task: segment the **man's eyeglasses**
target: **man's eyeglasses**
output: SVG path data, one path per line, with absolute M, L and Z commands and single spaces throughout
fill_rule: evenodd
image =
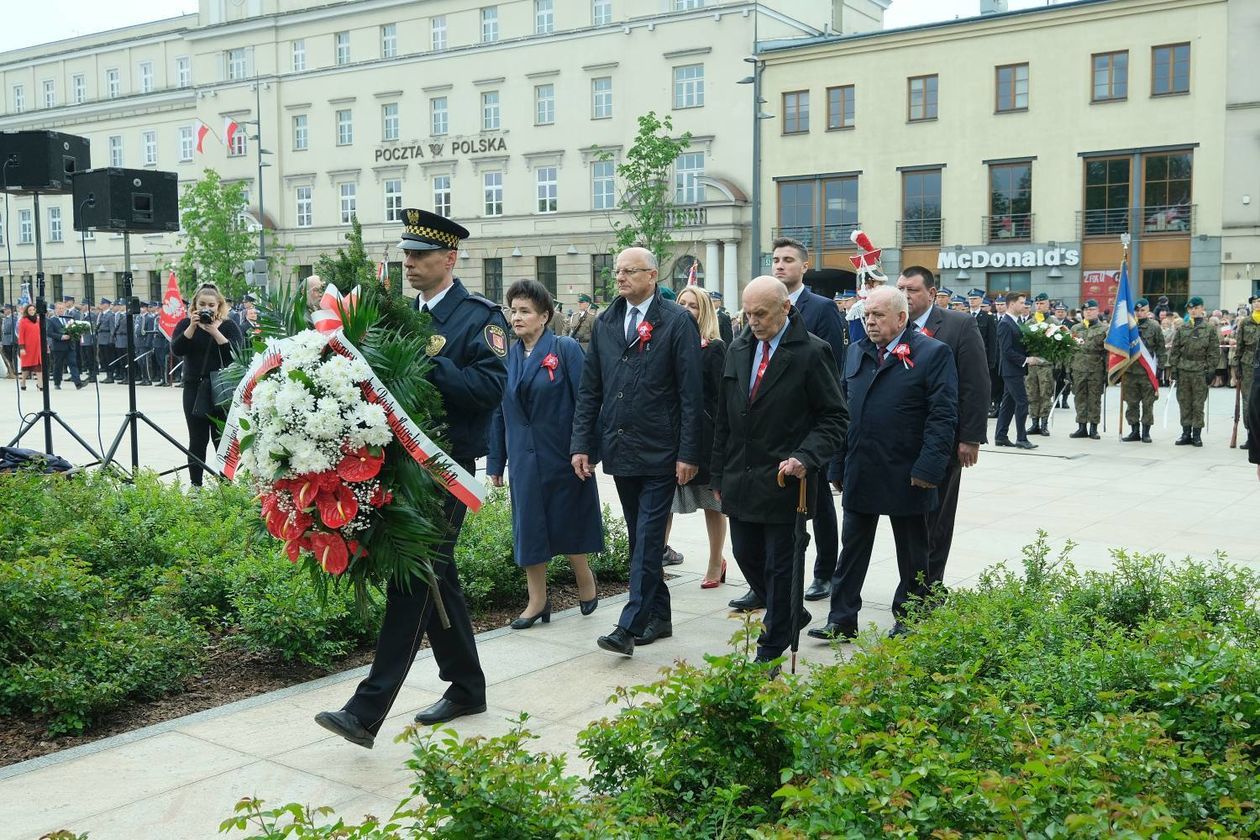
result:
M 652 271 L 654 269 L 646 268 L 618 268 L 613 272 L 615 276 L 626 275 L 630 275 L 642 272 Z

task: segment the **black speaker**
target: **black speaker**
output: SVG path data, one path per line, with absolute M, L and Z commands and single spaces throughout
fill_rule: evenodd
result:
M 90 143 L 86 138 L 51 131 L 0 132 L 0 165 L 4 166 L 0 183 L 7 192 L 37 192 L 49 194 L 70 193 L 72 176 L 90 167 Z
M 156 232 L 177 231 L 179 227 L 177 176 L 174 172 L 112 168 L 104 168 L 79 172 L 73 179 L 74 211 L 74 229 L 81 231 L 90 229 L 117 232 Z

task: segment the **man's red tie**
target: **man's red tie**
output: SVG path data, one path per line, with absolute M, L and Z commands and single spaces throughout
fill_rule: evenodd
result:
M 881 367 L 886 357 L 888 352 L 886 346 L 878 348 L 878 362 Z
M 771 349 L 769 341 L 763 341 L 763 349 L 761 361 L 758 366 L 754 382 L 749 394 L 749 402 L 751 403 L 755 397 L 758 391 L 769 362 L 771 353 Z

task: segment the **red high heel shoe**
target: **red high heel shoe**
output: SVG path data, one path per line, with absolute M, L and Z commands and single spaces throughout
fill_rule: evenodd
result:
M 706 578 L 701 581 L 700 588 L 705 589 L 709 589 L 716 588 L 726 582 L 727 570 L 727 562 L 724 558 L 722 565 L 719 580 L 713 580 Z

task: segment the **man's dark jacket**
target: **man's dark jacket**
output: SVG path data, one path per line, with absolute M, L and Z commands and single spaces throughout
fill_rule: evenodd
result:
M 925 323 L 929 336 L 947 345 L 954 354 L 958 383 L 958 420 L 957 441 L 976 444 L 986 443 L 988 414 L 991 401 L 990 364 L 976 318 L 968 313 L 947 310 L 933 306 Z
M 998 362 L 998 349 L 997 320 L 994 315 L 982 309 L 978 314 L 970 315 L 978 329 L 982 339 L 988 366 L 991 370 L 996 369 Z
M 780 489 L 776 480 L 779 463 L 790 457 L 795 457 L 824 482 L 823 468 L 843 446 L 849 418 L 830 344 L 807 330 L 803 316 L 793 308 L 789 324 L 766 369 L 754 400 L 748 398 L 757 341 L 749 328 L 736 337 L 726 357 L 719 396 L 710 485 L 721 492 L 723 512 L 732 518 L 759 523 L 793 523 L 798 495 L 797 482 L 790 480 Z
M 833 301 L 812 292 L 806 285 L 796 300 L 795 308 L 800 314 L 808 331 L 827 342 L 832 348 L 837 373 L 844 370 L 846 349 L 845 334 L 848 328 Z
M 1010 315 L 1002 315 L 998 320 L 999 352 L 999 368 L 1001 376 L 1023 376 L 1025 372 L 1025 365 L 1027 354 L 1023 347 L 1020 327 Z
M 650 325 L 650 338 L 627 343 L 624 330 L 627 303 L 620 297 L 597 317 L 588 349 L 574 416 L 570 451 L 601 459 L 606 474 L 626 476 L 654 476 L 674 474 L 677 462 L 700 466 L 703 389 L 700 338 L 696 322 L 685 308 L 657 294 L 653 297 L 641 325 Z

